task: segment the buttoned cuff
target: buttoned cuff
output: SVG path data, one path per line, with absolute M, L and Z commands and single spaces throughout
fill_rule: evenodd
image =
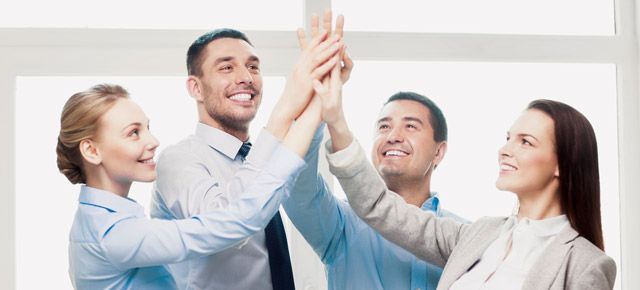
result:
M 282 146 L 280 141 L 268 131 L 263 128 L 260 132 L 247 157 L 247 161 L 249 161 L 257 166 L 261 168 L 270 160 L 274 152 L 279 145 Z

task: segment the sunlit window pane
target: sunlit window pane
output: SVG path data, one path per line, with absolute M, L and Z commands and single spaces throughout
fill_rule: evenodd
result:
M 293 0 L 279 1 L 277 17 L 265 11 L 273 11 L 274 2 L 254 0 L 242 1 L 209 1 L 197 0 L 175 1 L 162 1 L 140 0 L 133 1 L 117 0 L 108 1 L 84 0 L 60 0 L 56 1 L 34 0 L 13 1 L 8 9 L 0 9 L 0 27 L 97 28 L 168 29 L 210 29 L 222 27 L 230 27 L 240 29 L 267 30 L 292 30 L 302 25 L 302 2 Z
M 610 0 L 564 0 L 560 1 L 550 0 L 524 1 L 502 0 L 454 0 L 442 1 L 408 0 L 386 1 L 378 0 L 352 1 L 332 0 L 334 11 L 344 14 L 346 19 L 345 29 L 359 31 L 389 31 L 454 33 L 535 34 L 568 35 L 615 35 L 614 14 L 614 2 Z

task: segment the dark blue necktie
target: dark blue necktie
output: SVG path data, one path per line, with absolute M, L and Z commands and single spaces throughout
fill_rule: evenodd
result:
M 287 241 L 285 232 L 281 217 L 279 212 L 277 212 L 265 229 L 265 241 L 269 256 L 269 264 L 270 268 L 272 285 L 274 290 L 295 290 L 294 282 Z M 251 142 L 244 142 L 237 154 L 244 160 L 251 149 Z
M 249 142 L 243 142 L 243 143 L 237 154 L 237 155 L 241 157 L 242 160 L 245 160 L 251 148 L 252 144 Z

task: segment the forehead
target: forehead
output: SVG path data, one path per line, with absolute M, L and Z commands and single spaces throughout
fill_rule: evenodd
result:
M 378 119 L 379 120 L 383 118 L 388 118 L 392 120 L 400 120 L 408 117 L 420 119 L 424 124 L 429 124 L 430 113 L 429 109 L 420 103 L 416 101 L 410 100 L 397 100 L 389 103 L 384 106 L 380 112 Z
M 140 123 L 145 124 L 148 119 L 140 107 L 128 98 L 118 98 L 115 103 L 100 119 L 100 125 L 102 127 L 120 130 L 132 123 Z
M 548 139 L 553 140 L 554 136 L 554 123 L 552 118 L 545 113 L 541 111 L 534 109 L 530 109 L 523 112 L 517 120 L 513 124 L 509 131 L 510 134 L 528 134 L 533 136 L 539 139 L 542 137 Z
M 243 60 L 245 60 L 251 57 L 257 57 L 255 50 L 250 44 L 245 41 L 241 39 L 229 38 L 221 38 L 213 41 L 207 44 L 204 57 L 203 62 L 210 62 L 222 57 L 231 57 Z

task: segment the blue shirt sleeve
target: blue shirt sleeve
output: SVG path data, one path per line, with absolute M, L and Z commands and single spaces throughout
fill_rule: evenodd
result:
M 200 215 L 181 220 L 164 220 L 126 217 L 116 221 L 104 235 L 100 244 L 107 260 L 117 267 L 125 269 L 180 262 L 186 259 L 207 255 L 229 248 L 264 228 L 278 209 L 282 201 L 288 197 L 291 185 L 304 166 L 304 162 L 295 154 L 282 146 L 276 146 L 269 158 L 255 162 L 248 158 L 244 165 L 238 171 L 231 182 L 230 187 L 241 190 L 226 206 L 211 209 Z
M 306 169 L 302 171 L 293 188 L 291 196 L 283 205 L 288 216 L 307 241 L 325 264 L 330 264 L 343 254 L 346 249 L 347 236 L 350 231 L 348 225 L 351 216 L 346 213 L 343 202 L 339 201 L 329 190 L 323 178 L 318 172 L 319 150 L 323 138 L 324 124 L 317 129 L 310 147 L 305 157 L 305 161 L 308 165 Z

